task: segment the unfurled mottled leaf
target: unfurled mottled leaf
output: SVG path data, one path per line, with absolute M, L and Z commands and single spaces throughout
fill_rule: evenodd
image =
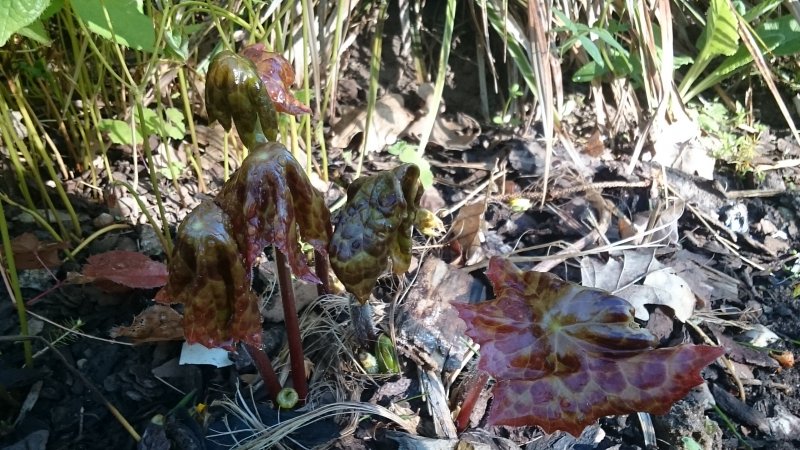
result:
M 273 245 L 286 256 L 294 274 L 305 281 L 319 283 L 319 279 L 309 268 L 298 243 L 298 236 L 325 256 L 332 232 L 330 225 L 330 213 L 321 194 L 313 187 L 303 168 L 285 147 L 278 143 L 264 143 L 256 146 L 216 197 L 215 201 L 230 219 L 240 249 L 245 257 L 246 267 L 252 267 L 265 246 Z
M 221 208 L 209 200 L 202 203 L 189 213 L 178 229 L 169 270 L 169 281 L 155 299 L 162 303 L 184 303 L 184 333 L 188 343 L 199 343 L 209 348 L 217 347 L 232 341 L 243 341 L 257 346 L 261 344 L 261 318 L 257 307 L 258 299 L 250 289 L 250 267 L 245 265 L 233 235 L 233 225 Z
M 255 63 L 257 70 L 264 85 L 278 112 L 282 112 L 294 115 L 306 114 L 311 112 L 310 108 L 295 98 L 289 87 L 294 83 L 295 73 L 290 63 L 279 53 L 266 51 L 263 43 L 258 43 L 241 49 L 241 55 L 249 59 Z
M 254 149 L 259 133 L 271 141 L 276 140 L 278 123 L 276 110 L 266 88 L 260 78 L 255 64 L 250 60 L 231 51 L 222 51 L 213 58 L 208 69 L 205 94 L 208 116 L 210 123 L 217 119 L 227 131 L 235 124 L 240 137 L 248 149 Z
M 167 282 L 167 268 L 163 263 L 155 261 L 143 254 L 137 252 L 116 250 L 94 255 L 88 258 L 87 263 L 83 268 L 83 275 L 99 280 L 107 280 L 131 288 L 149 289 L 164 286 Z
M 330 265 L 342 283 L 362 304 L 367 301 L 378 278 L 388 265 L 387 258 L 391 259 L 393 272 L 397 274 L 404 273 L 410 265 L 411 253 L 411 229 L 422 193 L 419 177 L 419 169 L 414 164 L 405 164 L 390 171 L 385 171 L 372 176 L 359 178 L 350 185 L 347 192 L 348 200 L 339 217 L 330 246 Z
M 604 292 L 569 283 L 549 273 L 521 271 L 504 258 L 492 258 L 487 273 L 498 298 L 478 304 L 455 304 L 460 316 L 467 324 L 467 334 L 481 345 L 479 368 L 489 373 L 497 380 L 489 423 L 517 426 L 538 425 L 547 433 L 562 429 L 578 437 L 585 426 L 604 416 L 637 412 L 666 413 L 674 402 L 684 397 L 690 389 L 703 381 L 698 371 L 724 353 L 720 347 L 685 345 L 655 349 L 656 338 L 634 322 L 633 309 L 627 301 Z
M 148 307 L 134 318 L 130 326 L 119 326 L 115 327 L 110 330 L 110 336 L 113 338 L 125 337 L 130 339 L 135 344 L 184 339 L 182 327 L 183 316 L 174 309 L 166 305 L 155 304 Z

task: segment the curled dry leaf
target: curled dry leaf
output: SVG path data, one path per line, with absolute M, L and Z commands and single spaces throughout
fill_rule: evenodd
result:
M 241 55 L 252 61 L 255 65 L 262 82 L 274 104 L 277 111 L 295 115 L 306 114 L 311 112 L 310 108 L 295 98 L 289 87 L 294 83 L 295 73 L 290 63 L 279 53 L 266 51 L 264 43 L 258 43 L 246 47 L 241 50 Z
M 632 306 L 625 300 L 602 291 L 581 287 L 544 272 L 522 272 L 506 259 L 492 257 L 487 273 L 497 296 L 496 300 L 475 304 L 454 304 L 467 326 L 467 334 L 482 346 L 479 367 L 497 379 L 489 423 L 517 426 L 538 425 L 547 433 L 562 430 L 578 436 L 585 427 L 600 417 L 642 411 L 657 414 L 665 414 L 674 402 L 684 397 L 690 389 L 704 381 L 698 372 L 724 352 L 720 347 L 686 345 L 655 349 L 656 339 L 647 330 L 639 328 L 634 319 Z
M 169 283 L 157 295 L 156 300 L 162 303 L 184 303 L 184 333 L 188 343 L 199 343 L 209 348 L 217 347 L 229 341 L 243 341 L 259 347 L 261 343 L 261 318 L 257 306 L 258 299 L 250 289 L 250 267 L 245 265 L 236 241 L 232 236 L 232 224 L 228 217 L 219 206 L 207 200 L 190 212 L 178 228 L 169 271 Z
M 61 264 L 61 259 L 58 254 L 58 250 L 66 248 L 66 243 L 43 243 L 32 233 L 26 232 L 12 239 L 11 244 L 12 251 L 17 269 L 21 270 L 46 268 L 51 269 L 58 268 Z
M 411 253 L 411 229 L 422 193 L 419 177 L 419 168 L 412 164 L 404 164 L 390 171 L 384 171 L 372 176 L 359 178 L 350 185 L 347 192 L 348 199 L 340 215 L 330 245 L 330 260 L 332 269 L 348 291 L 363 304 L 367 301 L 378 278 L 388 267 L 387 257 L 391 259 L 393 272 L 397 274 L 404 273 L 410 265 Z
M 272 141 L 276 140 L 278 124 L 277 113 L 267 90 L 260 78 L 256 66 L 251 60 L 230 51 L 222 51 L 214 57 L 209 66 L 205 91 L 206 105 L 209 121 L 218 120 L 226 130 L 230 130 L 233 122 L 236 126 L 237 131 L 245 146 L 250 150 L 254 147 L 260 134 Z
M 405 107 L 403 97 L 398 94 L 388 94 L 378 99 L 375 105 L 375 110 L 368 131 L 368 135 L 361 139 L 366 139 L 365 150 L 368 153 L 381 150 L 388 145 L 394 144 L 414 119 L 413 114 Z M 342 116 L 331 128 L 332 136 L 330 143 L 331 147 L 346 148 L 357 134 L 364 133 L 367 123 L 367 114 L 366 105 L 346 111 Z
M 305 281 L 319 284 L 319 279 L 308 267 L 305 256 L 301 251 L 298 242 L 298 235 L 315 249 L 325 255 L 331 235 L 330 214 L 322 196 L 312 185 L 304 170 L 285 147 L 278 143 L 265 143 L 258 145 L 243 162 L 241 167 L 222 188 L 215 201 L 229 218 L 234 230 L 246 230 L 234 233 L 245 260 L 246 267 L 252 267 L 265 246 L 273 245 L 286 256 L 294 274 Z
M 694 312 L 697 300 L 690 284 L 678 275 L 675 269 L 666 267 L 656 260 L 654 249 L 624 250 L 622 261 L 611 258 L 605 264 L 587 256 L 581 260 L 582 285 L 610 291 L 634 305 L 636 319 L 649 320 L 649 312 L 644 305 L 653 304 L 668 306 L 674 311 L 675 317 L 684 322 L 690 318 Z M 635 284 L 638 280 L 643 280 L 642 284 Z
M 485 221 L 485 215 L 487 203 L 485 197 L 474 202 L 463 206 L 459 211 L 450 228 L 449 234 L 451 246 L 459 253 L 459 262 L 463 265 L 470 265 L 475 264 L 485 259 L 485 254 L 481 246 L 482 236 L 486 226 Z
M 153 260 L 141 253 L 129 251 L 116 250 L 94 255 L 88 258 L 87 263 L 83 268 L 83 275 L 98 280 L 107 280 L 126 287 L 146 289 L 164 286 L 168 280 L 167 267 L 162 263 Z
M 176 340 L 182 340 L 184 337 L 182 326 L 183 316 L 173 308 L 165 305 L 156 304 L 148 307 L 134 318 L 130 326 L 126 327 L 122 326 L 113 327 L 110 331 L 111 338 L 117 338 L 121 337 L 130 338 L 134 344 L 163 341 Z

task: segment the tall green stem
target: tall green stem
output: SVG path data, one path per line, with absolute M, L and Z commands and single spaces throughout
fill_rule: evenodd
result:
M 29 331 L 27 319 L 27 315 L 21 291 L 13 252 L 4 209 L 2 200 L 0 202 L 0 233 L 1 234 L 8 277 L 3 274 L 4 281 L 9 285 L 13 295 L 17 310 L 20 327 L 20 334 L 23 336 L 29 336 Z M 32 346 L 29 340 L 23 341 L 24 356 L 27 367 L 33 367 Z

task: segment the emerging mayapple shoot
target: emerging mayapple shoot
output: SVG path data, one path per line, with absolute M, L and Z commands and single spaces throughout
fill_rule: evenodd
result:
M 378 278 L 387 269 L 389 258 L 392 262 L 392 269 L 395 274 L 401 274 L 408 270 L 411 258 L 411 231 L 422 194 L 422 189 L 419 179 L 419 168 L 412 164 L 404 164 L 392 170 L 359 178 L 348 187 L 346 203 L 339 217 L 329 248 L 331 267 L 347 290 L 363 305 L 367 301 Z
M 272 141 L 276 140 L 278 127 L 277 113 L 254 63 L 250 60 L 231 51 L 225 50 L 216 55 L 208 68 L 205 93 L 207 113 L 210 122 L 217 120 L 228 131 L 235 122 L 237 131 L 244 145 L 249 149 L 253 149 L 259 136 L 263 136 Z

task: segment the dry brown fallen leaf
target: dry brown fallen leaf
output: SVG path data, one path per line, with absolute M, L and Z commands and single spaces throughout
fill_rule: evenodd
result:
M 113 338 L 123 337 L 128 338 L 135 344 L 151 342 L 174 340 L 181 340 L 184 338 L 182 322 L 183 316 L 174 309 L 168 306 L 159 304 L 149 306 L 134 318 L 130 326 L 126 327 L 120 326 L 115 327 L 110 330 L 110 336 Z
M 675 317 L 684 322 L 692 316 L 696 302 L 696 297 L 687 282 L 677 275 L 675 269 L 663 265 L 655 259 L 654 249 L 624 250 L 622 260 L 611 258 L 604 264 L 590 257 L 584 257 L 581 261 L 582 285 L 605 290 L 630 302 L 635 307 L 635 318 L 648 321 L 649 315 L 645 305 L 656 304 L 670 307 L 675 313 Z M 643 284 L 636 284 L 641 280 Z
M 156 261 L 141 253 L 129 251 L 116 250 L 90 256 L 83 268 L 83 275 L 98 280 L 107 280 L 131 288 L 139 288 L 146 289 L 164 286 L 167 281 L 167 268 L 163 263 Z
M 38 269 L 46 268 L 51 269 L 59 267 L 62 262 L 58 254 L 58 250 L 66 248 L 66 244 L 54 242 L 45 243 L 40 241 L 34 234 L 26 232 L 12 239 L 11 244 L 12 251 L 17 270 Z
M 481 132 L 480 124 L 472 117 L 462 112 L 457 112 L 453 118 L 441 114 L 437 115 L 429 139 L 429 143 L 438 145 L 449 150 L 465 150 L 470 148 Z M 425 104 L 427 109 L 434 107 L 433 100 L 433 83 L 425 83 L 419 87 L 418 94 Z M 423 133 L 425 114 L 421 114 L 406 130 L 406 134 L 416 139 Z
M 481 245 L 485 224 L 486 199 L 482 197 L 478 200 L 462 207 L 459 211 L 450 228 L 449 235 L 449 241 L 459 254 L 459 262 L 463 265 L 471 265 L 476 264 L 485 259 L 485 255 Z
M 403 97 L 398 94 L 389 94 L 380 98 L 376 103 L 369 131 L 369 139 L 366 146 L 366 152 L 372 152 L 381 150 L 386 146 L 395 143 L 415 117 L 405 107 Z M 331 147 L 346 148 L 357 133 L 364 133 L 367 117 L 366 106 L 350 109 L 332 126 Z

